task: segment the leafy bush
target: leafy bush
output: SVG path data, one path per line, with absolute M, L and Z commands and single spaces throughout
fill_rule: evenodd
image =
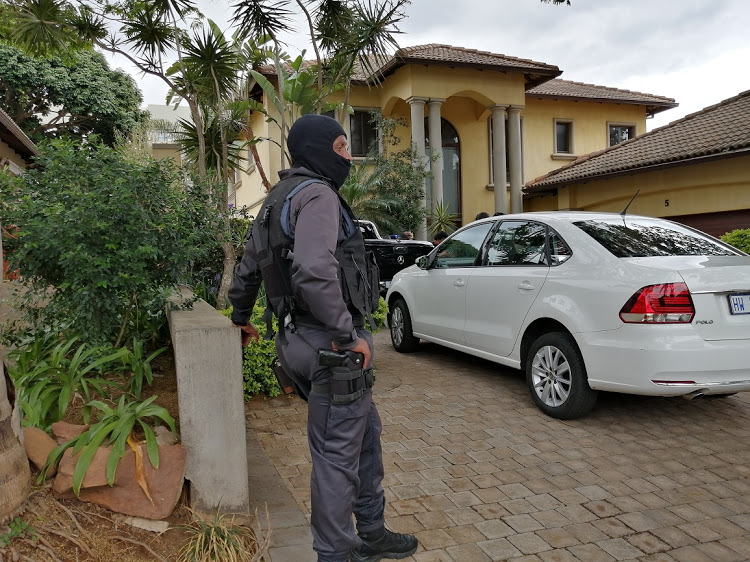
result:
M 77 332 L 90 342 L 113 342 L 127 339 L 131 316 L 138 307 L 153 311 L 164 305 L 162 289 L 176 283 L 180 274 L 209 247 L 204 241 L 216 239 L 219 226 L 218 212 L 209 201 L 210 185 L 181 174 L 170 160 L 134 162 L 91 138 L 88 143 L 78 146 L 69 141 L 57 140 L 43 147 L 34 167 L 17 177 L 0 173 L 0 223 L 15 225 L 18 237 L 9 241 L 10 268 L 19 270 L 31 301 L 24 306 L 30 321 L 42 324 L 53 318 L 69 318 Z
M 380 297 L 378 306 L 377 310 L 373 312 L 372 316 L 376 326 L 370 328 L 373 333 L 377 332 L 380 328 L 384 326 L 388 311 L 388 306 L 384 298 Z
M 262 393 L 270 397 L 280 396 L 281 391 L 271 366 L 274 359 L 277 355 L 274 340 L 264 340 L 267 328 L 262 318 L 266 304 L 256 303 L 250 320 L 256 327 L 261 337 L 259 341 L 251 341 L 249 345 L 243 349 L 243 384 L 245 401 L 258 394 Z M 373 314 L 373 320 L 377 326 L 373 331 L 377 331 L 384 324 L 388 309 L 385 301 L 381 296 L 378 308 Z M 232 308 L 220 311 L 227 317 L 231 317 Z M 274 317 L 272 329 L 277 330 L 277 323 Z
M 256 303 L 250 320 L 258 330 L 260 337 L 259 341 L 250 341 L 249 345 L 243 349 L 243 385 L 245 401 L 262 392 L 269 397 L 277 397 L 281 391 L 271 366 L 274 359 L 277 355 L 274 340 L 268 340 L 264 339 L 267 329 L 266 325 L 262 318 L 265 310 L 265 303 Z M 231 317 L 232 308 L 221 310 L 226 317 Z M 277 330 L 277 323 L 274 317 L 272 329 Z
M 217 300 L 223 272 L 223 249 L 218 240 L 206 240 L 208 248 L 201 260 L 194 262 L 179 282 L 190 287 L 195 296 L 207 302 L 212 306 L 217 307 Z M 237 263 L 241 260 L 244 250 L 245 238 L 252 224 L 253 218 L 250 214 L 247 207 L 231 208 L 229 215 L 230 239 L 236 255 Z
M 415 230 L 426 216 L 422 205 L 424 194 L 424 181 L 431 175 L 424 161 L 424 155 L 418 154 L 414 146 L 399 150 L 402 136 L 397 133 L 397 129 L 407 127 L 405 119 L 384 119 L 374 116 L 383 150 L 375 148 L 362 163 L 354 166 L 341 190 L 341 194 L 351 204 L 355 214 L 361 218 L 366 218 L 376 223 L 381 232 L 400 232 L 404 230 Z
M 727 233 L 721 236 L 721 240 L 750 255 L 750 229 L 739 229 Z

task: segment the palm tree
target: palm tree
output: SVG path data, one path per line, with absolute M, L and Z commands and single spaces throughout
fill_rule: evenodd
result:
M 314 51 L 316 64 L 310 68 L 301 58 L 294 61 L 293 71 L 299 74 L 305 72 L 310 75 L 303 84 L 307 92 L 314 94 L 311 111 L 321 113 L 330 109 L 325 102 L 332 92 L 345 90 L 345 98 L 342 107 L 347 108 L 350 83 L 356 63 L 377 79 L 376 69 L 389 52 L 398 48 L 394 37 L 399 31 L 397 25 L 405 16 L 403 8 L 410 0 L 375 0 L 348 2 L 337 0 L 321 0 L 311 12 L 304 0 L 240 0 L 231 5 L 234 9 L 233 22 L 247 36 L 269 37 L 274 44 L 277 85 L 276 108 L 279 113 L 279 125 L 281 132 L 281 145 L 285 145 L 286 133 L 294 120 L 293 109 L 299 103 L 290 96 L 300 95 L 300 89 L 287 87 L 291 61 L 282 57 L 280 33 L 297 31 L 291 25 L 292 8 L 296 6 L 305 16 L 310 40 Z M 282 168 L 286 166 L 285 154 L 282 150 Z M 273 87 L 264 86 L 267 96 Z M 262 80 L 256 77 L 262 86 Z
M 382 194 L 380 181 L 384 168 L 374 168 L 364 165 L 353 166 L 346 181 L 339 191 L 341 195 L 347 202 L 357 218 L 367 219 L 375 223 L 380 231 L 387 232 L 401 232 L 404 225 L 397 224 L 393 218 L 392 208 L 399 204 L 398 199 Z

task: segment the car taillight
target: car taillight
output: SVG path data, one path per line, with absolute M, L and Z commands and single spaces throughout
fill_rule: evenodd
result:
M 635 293 L 622 308 L 619 315 L 622 321 L 626 323 L 690 323 L 694 317 L 695 311 L 690 293 L 685 283 L 669 283 L 646 286 Z

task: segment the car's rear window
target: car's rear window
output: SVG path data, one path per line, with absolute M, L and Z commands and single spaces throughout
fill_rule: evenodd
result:
M 622 219 L 604 220 L 589 220 L 574 222 L 577 226 L 617 257 L 681 256 L 690 255 L 739 255 L 738 253 L 702 234 L 677 224 L 624 217 Z

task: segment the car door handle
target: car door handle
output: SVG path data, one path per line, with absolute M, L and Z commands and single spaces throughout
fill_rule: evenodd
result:
M 462 287 L 466 285 L 465 281 L 459 278 L 454 282 L 454 286 L 458 287 Z
M 522 290 L 532 290 L 535 288 L 533 284 L 527 281 L 524 281 L 519 284 L 518 288 Z

